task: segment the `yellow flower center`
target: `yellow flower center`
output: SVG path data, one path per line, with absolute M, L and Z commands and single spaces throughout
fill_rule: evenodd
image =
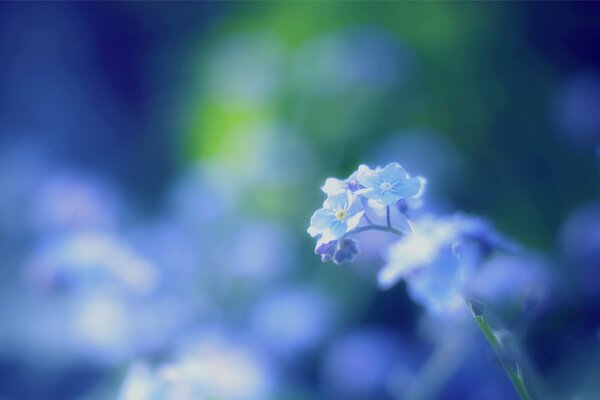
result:
M 335 213 L 335 217 L 338 221 L 342 221 L 345 220 L 348 215 L 348 213 L 346 209 L 340 209 Z
M 392 184 L 388 182 L 384 182 L 380 184 L 380 189 L 386 191 L 391 189 L 392 188 Z

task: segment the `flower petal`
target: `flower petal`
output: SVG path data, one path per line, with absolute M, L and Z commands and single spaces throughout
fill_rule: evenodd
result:
M 331 195 L 325 200 L 324 204 L 324 208 L 331 210 L 337 210 L 341 208 L 345 208 L 348 203 L 348 195 L 345 190 L 344 192 L 333 195 Z
M 408 175 L 404 169 L 400 164 L 394 162 L 388 164 L 381 170 L 380 175 L 380 180 L 390 182 L 395 182 L 404 179 L 408 177 Z
M 347 225 L 345 221 L 341 221 L 335 220 L 329 229 L 332 235 L 335 239 L 338 239 L 345 234 L 348 230 Z
M 380 180 L 379 177 L 379 171 L 375 170 L 372 170 L 368 167 L 364 165 L 361 165 L 356 173 L 356 177 L 359 183 L 363 186 L 368 188 L 371 187 L 378 186 Z
M 345 193 L 347 185 L 345 181 L 335 178 L 327 178 L 324 185 L 320 189 L 329 196 L 342 193 Z
M 347 231 L 350 231 L 358 226 L 364 214 L 364 211 L 360 211 L 351 216 L 349 216 L 346 220 L 347 227 Z
M 321 208 L 315 212 L 311 218 L 310 225 L 314 228 L 322 230 L 330 227 L 335 220 L 335 215 L 332 209 L 325 208 Z
M 381 191 L 376 187 L 368 187 L 370 188 L 361 189 L 355 192 L 356 194 L 361 195 L 369 199 L 378 200 L 381 196 Z
M 316 228 L 312 226 L 309 226 L 308 230 L 307 228 L 307 232 L 310 236 L 314 237 L 320 234 L 321 232 L 321 230 Z
M 402 198 L 412 197 L 416 195 L 421 191 L 423 183 L 422 179 L 416 178 L 406 178 L 408 179 L 403 179 L 397 182 L 393 187 L 392 192 Z

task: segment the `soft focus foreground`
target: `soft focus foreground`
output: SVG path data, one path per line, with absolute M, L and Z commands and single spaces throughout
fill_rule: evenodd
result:
M 600 362 L 600 57 L 600 9 L 594 4 L 349 3 L 217 3 L 33 4 L 4 3 L 0 10 L 0 399 L 178 400 L 431 399 L 504 400 L 518 398 L 461 297 L 465 292 L 484 303 L 500 340 L 520 354 L 532 393 L 543 399 L 597 399 Z M 386 206 L 394 206 L 388 218 L 403 240 L 383 230 L 365 230 L 355 242 L 343 236 L 364 220 L 364 211 L 339 185 L 355 185 L 374 225 L 386 227 Z M 507 250 L 481 254 L 468 246 L 452 246 L 465 233 Z M 316 247 L 305 232 L 308 219 L 323 202 L 322 183 L 325 194 L 333 197 L 313 221 L 311 234 L 322 240 Z M 477 275 L 454 258 L 464 254 L 477 256 Z M 348 177 L 361 162 L 371 167 L 346 182 L 325 180 L 326 176 Z M 396 161 L 406 168 L 377 171 Z

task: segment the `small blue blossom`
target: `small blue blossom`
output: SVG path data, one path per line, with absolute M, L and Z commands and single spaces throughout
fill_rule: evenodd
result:
M 356 175 L 358 182 L 365 188 L 357 190 L 357 193 L 366 197 L 366 198 L 378 201 L 387 206 L 395 204 L 399 199 L 406 199 L 419 196 L 423 191 L 425 179 L 418 177 L 410 177 L 402 167 L 397 163 L 391 163 L 382 168 L 377 168 L 373 170 L 366 166 L 362 165 L 359 168 Z
M 357 172 L 353 172 L 347 179 L 343 180 L 336 178 L 327 178 L 324 185 L 321 188 L 322 191 L 329 196 L 345 193 L 348 189 L 353 192 L 359 189 L 360 187 L 356 176 Z
M 364 213 L 363 207 L 360 201 L 353 193 L 348 191 L 347 193 L 342 193 L 331 196 L 325 201 L 322 208 L 318 210 L 313 214 L 308 232 L 313 237 L 320 235 L 320 239 L 323 244 L 340 238 L 348 232 L 357 227 Z
M 450 314 L 464 307 L 464 298 L 469 284 L 475 277 L 483 260 L 494 250 L 510 248 L 509 243 L 498 234 L 484 221 L 460 214 L 451 217 L 437 218 L 425 216 L 414 222 L 412 233 L 405 236 L 388 248 L 386 265 L 381 270 L 378 277 L 380 286 L 385 289 L 402 279 L 406 280 L 408 292 L 413 300 L 425 306 L 430 313 L 438 316 Z

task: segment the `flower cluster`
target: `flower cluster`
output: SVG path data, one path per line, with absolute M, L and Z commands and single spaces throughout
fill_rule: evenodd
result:
M 484 220 L 460 214 L 442 217 L 424 215 L 411 221 L 409 217 L 409 210 L 420 206 L 426 180 L 420 177 L 412 177 L 397 163 L 390 163 L 384 167 L 372 169 L 362 164 L 347 180 L 328 178 L 322 188 L 327 197 L 322 207 L 313 214 L 308 233 L 317 238 L 316 253 L 321 256 L 322 261 L 332 261 L 337 264 L 353 261 L 359 252 L 355 236 L 363 231 L 376 230 L 398 236 L 397 240 L 382 250 L 386 261 L 378 276 L 380 288 L 387 289 L 401 280 L 406 280 L 409 295 L 434 315 L 445 315 L 465 306 L 465 299 L 471 296 L 469 281 L 473 279 L 475 273 L 494 250 L 515 251 L 517 247 L 499 234 Z
M 367 230 L 380 230 L 400 235 L 411 230 L 406 216 L 408 209 L 419 204 L 419 199 L 424 190 L 426 180 L 420 177 L 412 177 L 397 163 L 391 163 L 382 168 L 371 169 L 363 164 L 345 180 L 328 178 L 321 189 L 327 196 L 322 208 L 316 211 L 312 216 L 308 233 L 318 239 L 315 252 L 321 256 L 323 261 L 333 260 L 336 264 L 352 261 L 359 252 L 356 241 L 348 236 Z

